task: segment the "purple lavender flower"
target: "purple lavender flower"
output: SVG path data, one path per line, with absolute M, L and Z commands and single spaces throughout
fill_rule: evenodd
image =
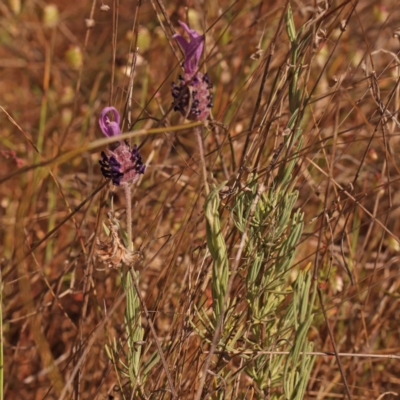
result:
M 176 34 L 172 37 L 180 44 L 184 53 L 184 61 L 183 65 L 184 75 L 179 77 L 179 84 L 172 83 L 172 95 L 174 99 L 174 111 L 180 111 L 187 119 L 198 121 L 204 120 L 209 116 L 210 109 L 213 105 L 210 90 L 212 87 L 207 73 L 204 74 L 198 71 L 198 65 L 204 46 L 204 36 L 191 29 L 185 23 L 178 21 L 189 37 L 189 43 L 182 35 Z
M 101 167 L 101 172 L 105 178 L 110 178 L 115 186 L 124 185 L 132 185 L 139 179 L 139 175 L 144 173 L 146 166 L 142 163 L 142 158 L 136 145 L 132 149 L 127 141 L 116 141 L 109 146 L 106 151 L 101 153 L 101 160 L 99 160 Z M 118 111 L 113 107 L 106 107 L 101 112 L 99 120 L 99 124 L 102 131 L 105 136 L 110 137 L 121 135 L 120 125 L 120 117 Z M 108 113 L 113 112 L 115 121 L 110 121 Z

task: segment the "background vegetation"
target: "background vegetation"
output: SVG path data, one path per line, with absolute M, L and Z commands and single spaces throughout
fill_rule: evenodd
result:
M 400 87 L 399 36 L 400 3 L 396 0 L 300 0 L 108 1 L 75 1 L 9 0 L 0 3 L 0 235 L 2 290 L 2 354 L 4 379 L 0 376 L 5 399 L 169 399 L 278 399 L 395 398 L 400 391 L 399 193 L 400 173 L 398 160 Z M 139 144 L 148 169 L 132 192 L 132 216 L 135 262 L 118 270 L 102 264 L 95 243 L 106 240 L 109 227 L 117 226 L 124 241 L 126 213 L 124 192 L 103 180 L 97 160 L 106 144 L 97 123 L 101 109 L 111 104 L 124 116 L 123 130 L 131 142 Z M 207 70 L 213 84 L 214 105 L 209 123 L 196 129 L 172 109 L 171 82 L 177 81 L 182 54 L 172 35 L 179 31 L 178 19 L 207 35 L 201 70 Z M 204 152 L 203 160 L 194 130 L 201 129 Z

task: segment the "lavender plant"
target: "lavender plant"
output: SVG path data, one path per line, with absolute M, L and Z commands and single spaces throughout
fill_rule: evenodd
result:
M 113 185 L 123 187 L 126 201 L 127 233 L 127 242 L 125 246 L 119 240 L 118 233 L 121 229 L 118 223 L 113 219 L 110 226 L 110 235 L 106 242 L 98 244 L 98 255 L 108 260 L 108 264 L 113 261 L 116 266 L 125 265 L 137 277 L 132 265 L 134 258 L 132 232 L 131 188 L 145 171 L 145 166 L 136 145 L 132 148 L 127 141 L 116 141 L 109 146 L 106 151 L 101 153 L 101 171 L 104 177 L 111 179 Z M 127 364 L 122 364 L 130 380 L 134 392 L 141 387 L 140 369 L 143 337 L 143 331 L 141 320 L 140 302 L 133 283 L 131 274 L 128 270 L 122 272 L 121 278 L 126 294 L 125 324 L 128 341 Z M 117 137 L 121 134 L 120 125 L 120 115 L 114 107 L 107 107 L 102 110 L 99 121 L 100 128 L 106 137 Z M 115 365 L 115 358 L 112 351 L 108 347 L 107 352 Z M 114 121 L 110 120 L 108 113 L 114 114 Z M 114 342 L 113 349 L 114 353 L 119 350 Z M 107 249 L 110 254 L 107 258 Z
M 254 214 L 249 213 L 250 207 L 257 195 L 258 179 L 255 175 L 248 180 L 249 191 L 240 193 L 237 197 L 236 206 L 231 213 L 239 230 L 243 231 L 245 225 L 250 217 L 250 232 L 248 241 L 246 266 L 248 271 L 246 281 L 249 310 L 249 324 L 253 339 L 248 340 L 248 345 L 255 351 L 269 350 L 273 353 L 285 350 L 291 342 L 289 355 L 281 354 L 263 355 L 256 357 L 246 371 L 257 385 L 260 393 L 273 393 L 273 399 L 303 399 L 315 357 L 306 354 L 313 349 L 312 343 L 308 343 L 307 334 L 313 318 L 312 312 L 316 293 L 315 283 L 310 297 L 312 276 L 309 272 L 300 272 L 292 287 L 287 286 L 288 276 L 299 239 L 303 229 L 303 214 L 298 210 L 291 216 L 298 194 L 293 188 L 295 180 L 292 175 L 298 157 L 293 157 L 291 161 L 282 163 L 276 176 L 268 184 L 268 188 L 258 199 Z M 301 67 L 298 63 L 298 48 L 297 37 L 290 6 L 286 15 L 286 27 L 292 46 L 292 61 L 295 69 L 289 92 L 289 102 L 292 115 L 286 128 L 291 134 L 285 138 L 284 147 L 287 155 L 291 148 L 298 154 L 302 146 L 301 129 L 298 128 L 302 115 L 300 111 L 302 92 L 298 87 L 298 79 Z M 272 158 L 275 164 L 278 153 Z M 289 301 L 288 306 L 283 305 Z
M 276 166 L 282 152 L 298 154 L 302 146 L 301 131 L 298 127 L 301 121 L 300 110 L 302 91 L 298 86 L 298 79 L 301 67 L 298 63 L 298 49 L 293 19 L 289 8 L 286 17 L 287 34 L 292 42 L 292 61 L 295 67 L 289 93 L 289 101 L 292 114 L 285 130 L 290 133 L 274 153 L 265 179 L 255 173 L 249 175 L 244 190 L 232 190 L 231 218 L 244 241 L 243 259 L 240 268 L 245 277 L 246 296 L 248 308 L 247 315 L 235 310 L 235 299 L 226 300 L 228 276 L 233 273 L 232 264 L 228 259 L 219 211 L 220 201 L 218 195 L 221 186 L 212 191 L 205 202 L 205 213 L 207 224 L 207 242 L 213 261 L 212 289 L 214 314 L 219 316 L 223 307 L 228 310 L 224 318 L 217 346 L 220 352 L 244 352 L 241 356 L 245 372 L 253 381 L 261 398 L 268 395 L 275 399 L 303 399 L 314 358 L 306 354 L 312 350 L 312 344 L 307 341 L 307 333 L 313 318 L 312 311 L 316 293 L 315 286 L 310 300 L 311 276 L 310 272 L 300 272 L 292 286 L 288 282 L 296 248 L 303 230 L 303 214 L 299 209 L 293 213 L 298 194 L 294 189 L 295 180 L 293 173 L 297 160 L 297 155 L 289 161 L 282 162 L 275 176 L 269 175 Z M 229 369 L 221 368 L 218 374 L 225 387 L 236 378 Z M 215 328 L 203 315 L 199 314 L 202 324 L 210 329 Z M 246 343 L 239 346 L 239 339 Z

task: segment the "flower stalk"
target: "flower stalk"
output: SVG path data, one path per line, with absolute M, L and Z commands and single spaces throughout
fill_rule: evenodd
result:
M 109 145 L 105 152 L 102 152 L 100 161 L 101 171 L 104 177 L 111 180 L 114 186 L 121 187 L 124 189 L 126 204 L 126 221 L 127 245 L 126 253 L 130 254 L 134 254 L 133 238 L 132 231 L 132 203 L 131 188 L 139 179 L 140 175 L 144 173 L 146 167 L 142 161 L 142 158 L 136 145 L 134 145 L 132 149 L 128 142 L 124 141 L 117 141 Z M 141 387 L 143 377 L 140 369 L 142 361 L 142 345 L 144 332 L 142 326 L 141 313 L 138 288 L 137 284 L 138 280 L 138 275 L 134 268 L 133 262 L 123 263 L 126 267 L 121 273 L 121 278 L 126 294 L 125 323 L 125 328 L 127 337 L 128 351 L 127 357 L 128 361 L 127 369 L 132 389 L 132 396 Z M 117 110 L 113 107 L 107 107 L 102 110 L 99 121 L 100 128 L 105 136 L 110 137 L 121 136 L 120 121 L 120 116 Z M 109 113 L 113 114 L 114 119 L 110 120 Z
M 132 209 L 131 200 L 132 202 L 131 195 L 131 187 L 128 185 L 124 185 L 125 196 L 126 202 L 126 223 L 127 227 L 128 247 L 129 251 L 133 251 L 133 247 L 132 228 Z

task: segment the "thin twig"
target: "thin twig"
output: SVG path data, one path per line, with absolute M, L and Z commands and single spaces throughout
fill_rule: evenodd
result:
M 74 102 L 73 107 L 73 114 L 76 115 L 78 107 L 79 93 L 80 91 L 84 67 L 88 64 L 82 63 L 80 67 L 79 66 L 78 76 L 75 88 Z M 60 153 L 64 143 L 67 137 L 71 127 L 73 123 L 73 119 L 71 119 L 62 136 L 58 148 L 58 153 Z M 87 27 L 85 37 L 83 48 L 83 52 L 86 53 L 89 40 L 92 28 Z M 93 0 L 90 12 L 89 19 L 93 20 L 95 10 L 97 1 Z
M 21 262 L 30 256 L 34 250 L 35 250 L 58 230 L 70 219 L 88 202 L 100 191 L 108 184 L 109 180 L 105 180 L 99 187 L 94 190 L 92 194 L 83 201 L 56 226 L 50 231 L 41 239 L 32 246 L 27 254 L 25 254 L 23 258 L 15 261 L 5 276 L 3 276 L 3 281 L 7 277 L 9 273 L 13 271 L 13 268 L 17 266 Z
M 253 351 L 249 350 L 241 351 L 231 351 L 227 350 L 222 352 L 220 351 L 216 351 L 215 354 L 222 354 L 231 357 L 242 355 L 288 355 L 292 352 L 288 351 Z M 397 359 L 400 360 L 400 355 L 388 354 L 362 353 L 337 353 L 338 356 L 342 357 L 365 358 L 393 359 Z M 335 352 L 299 352 L 300 355 L 319 356 L 335 356 Z M 205 355 L 209 353 L 209 351 L 204 351 Z
M 165 359 L 163 351 L 161 347 L 152 321 L 146 305 L 144 300 L 142 296 L 137 282 L 137 278 L 133 270 L 130 268 L 131 277 L 132 275 L 133 284 L 136 290 L 139 299 L 142 306 L 151 331 L 152 332 L 157 349 L 166 374 L 167 379 L 169 383 L 171 392 L 174 399 L 178 399 L 177 392 L 176 394 L 171 376 L 169 372 L 167 363 Z
M 336 344 L 329 322 L 325 309 L 323 302 L 322 294 L 320 289 L 317 285 L 317 291 L 320 302 L 321 308 L 324 316 L 328 331 L 334 351 L 334 355 L 336 359 L 346 392 L 347 396 L 348 396 L 349 400 L 352 400 L 352 396 L 347 381 L 342 364 L 340 360 L 336 345 Z
M 133 87 L 134 75 L 136 67 L 137 57 L 139 49 L 140 48 L 136 47 L 133 58 L 131 66 L 129 81 L 128 86 L 128 90 L 127 109 L 127 113 L 128 129 L 131 129 L 132 125 L 132 120 L 131 116 L 132 112 L 132 103 Z
M 115 72 L 116 53 L 117 41 L 118 18 L 119 10 L 119 0 L 114 0 L 113 9 L 113 23 L 112 46 L 112 59 L 111 74 L 110 85 L 109 104 L 111 105 L 112 103 L 112 99 L 114 86 Z
M 77 362 L 71 374 L 68 379 L 58 400 L 63 400 L 67 395 L 75 378 L 76 375 L 80 369 L 92 347 L 93 346 L 98 334 L 103 331 L 103 328 L 108 320 L 110 319 L 113 314 L 115 310 L 119 308 L 121 303 L 126 297 L 126 293 L 124 292 L 112 307 L 110 311 L 105 315 L 103 319 L 95 329 L 92 334 L 88 341 L 86 348 Z

